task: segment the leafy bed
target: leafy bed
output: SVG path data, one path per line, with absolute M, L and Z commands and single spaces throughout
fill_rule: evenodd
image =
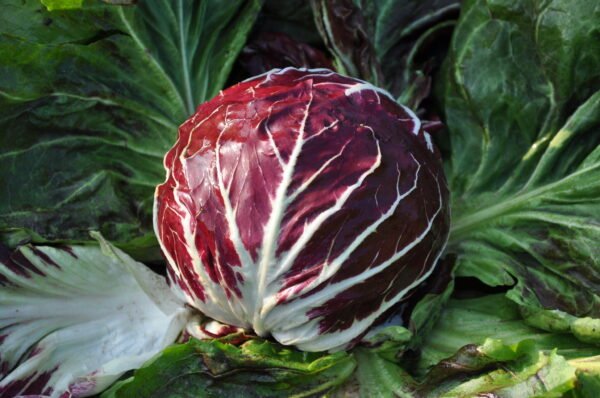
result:
M 596 1 L 425 0 L 323 1 L 173 1 L 117 5 L 93 1 L 4 1 L 0 15 L 0 179 L 6 188 L 0 194 L 0 238 L 11 250 L 0 256 L 0 396 L 35 394 L 58 396 L 68 389 L 75 396 L 103 393 L 103 397 L 282 396 L 388 396 L 451 397 L 476 396 L 525 397 L 550 396 L 596 397 L 600 392 L 600 10 Z M 163 156 L 175 140 L 178 127 L 198 104 L 215 96 L 222 88 L 267 68 L 288 66 L 329 67 L 384 88 L 417 111 L 433 132 L 440 118 L 445 127 L 434 134 L 442 151 L 452 199 L 452 226 L 443 269 L 405 305 L 404 322 L 378 329 L 351 351 L 332 354 L 302 352 L 238 331 L 218 339 L 198 340 L 185 334 L 180 344 L 170 346 L 189 313 L 178 307 L 179 297 L 160 298 L 158 292 L 167 291 L 165 283 L 134 260 L 146 262 L 161 273 L 165 269 L 152 228 L 152 199 L 155 186 L 164 180 Z M 82 304 L 63 308 L 64 300 Z

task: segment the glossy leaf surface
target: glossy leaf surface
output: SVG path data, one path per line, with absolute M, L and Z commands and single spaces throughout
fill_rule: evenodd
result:
M 449 219 L 446 187 L 439 156 L 419 121 L 409 109 L 398 105 L 388 93 L 363 81 L 344 77 L 326 69 L 304 70 L 289 68 L 270 72 L 227 89 L 219 97 L 202 105 L 196 114 L 181 126 L 179 140 L 166 156 L 167 181 L 157 189 L 155 221 L 157 234 L 168 260 L 171 279 L 184 290 L 190 303 L 210 317 L 228 324 L 252 329 L 262 336 L 273 335 L 277 341 L 311 351 L 342 349 L 358 341 L 371 325 L 432 273 L 445 244 Z

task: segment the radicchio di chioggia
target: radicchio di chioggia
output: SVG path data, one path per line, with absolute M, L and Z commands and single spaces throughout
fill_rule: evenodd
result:
M 308 351 L 335 350 L 346 348 L 358 340 L 378 318 L 403 298 L 433 272 L 447 240 L 449 224 L 448 192 L 439 157 L 428 133 L 423 130 L 417 117 L 408 109 L 396 103 L 388 93 L 365 82 L 322 69 L 309 70 L 289 68 L 269 72 L 233 86 L 197 108 L 197 112 L 180 127 L 178 141 L 165 157 L 167 180 L 156 189 L 155 228 L 169 265 L 169 276 L 187 297 L 188 303 L 218 321 L 253 330 L 261 336 L 272 335 L 278 342 Z

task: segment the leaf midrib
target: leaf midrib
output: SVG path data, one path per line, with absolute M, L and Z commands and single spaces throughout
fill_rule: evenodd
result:
M 469 234 L 469 232 L 483 224 L 488 225 L 496 219 L 513 211 L 526 206 L 530 200 L 541 197 L 548 192 L 558 188 L 581 175 L 600 168 L 600 163 L 597 163 L 577 171 L 557 181 L 537 188 L 527 192 L 520 192 L 508 200 L 486 208 L 474 212 L 470 212 L 468 216 L 462 218 L 458 218 L 456 222 L 452 223 L 448 246 L 453 247 L 460 243 L 462 237 Z
M 143 43 L 136 33 L 123 12 L 123 8 L 119 7 L 118 12 L 122 22 L 130 36 L 134 42 L 139 48 L 142 53 L 147 54 L 149 60 L 153 63 L 156 68 L 163 76 L 170 86 L 173 91 L 177 96 L 181 103 L 181 108 L 186 114 L 187 110 L 186 103 L 180 92 L 171 78 L 166 72 L 164 68 L 156 58 L 148 53 Z
M 184 87 L 186 111 L 188 115 L 194 114 L 194 103 L 192 95 L 192 90 L 190 76 L 189 61 L 184 31 L 183 4 L 183 0 L 178 0 L 177 5 L 177 22 L 179 29 L 179 48 L 181 56 L 181 65 L 183 76 L 183 83 Z

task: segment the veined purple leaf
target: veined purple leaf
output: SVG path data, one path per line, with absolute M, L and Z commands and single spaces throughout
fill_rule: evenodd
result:
M 93 234 L 101 246 L 39 247 L 25 246 L 12 253 L 3 253 L 0 259 L 0 384 L 0 396 L 5 397 L 40 395 L 52 397 L 83 397 L 99 393 L 126 371 L 137 367 L 175 340 L 185 325 L 187 314 L 182 302 L 174 297 L 165 280 L 108 243 L 98 234 Z
M 449 218 L 448 193 L 438 153 L 417 117 L 407 108 L 398 105 L 388 93 L 361 80 L 345 77 L 326 69 L 284 69 L 271 71 L 229 88 L 214 99 L 201 105 L 193 116 L 181 126 L 178 141 L 165 157 L 167 181 L 156 189 L 155 228 L 168 263 L 170 278 L 183 290 L 189 303 L 214 319 L 231 325 L 251 329 L 262 336 L 271 335 L 282 344 L 293 345 L 307 351 L 338 350 L 354 344 L 380 318 L 432 273 L 447 240 Z

